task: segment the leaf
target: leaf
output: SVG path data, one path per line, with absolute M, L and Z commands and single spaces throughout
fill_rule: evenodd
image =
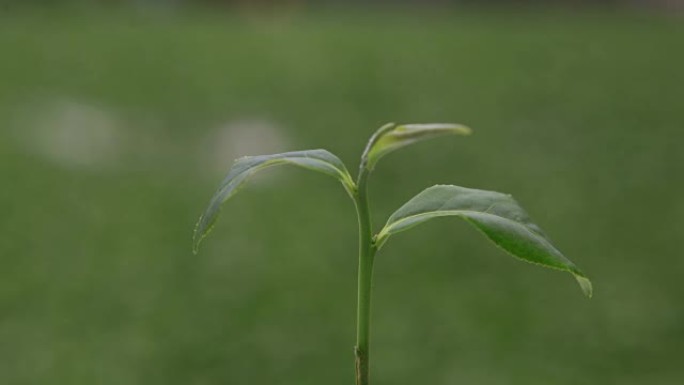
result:
M 251 175 L 267 167 L 284 164 L 291 164 L 323 173 L 336 178 L 341 181 L 347 192 L 353 197 L 356 186 L 342 161 L 330 152 L 320 149 L 315 150 L 297 151 L 270 155 L 252 156 L 244 157 L 235 161 L 219 188 L 212 198 L 207 208 L 200 218 L 195 228 L 193 249 L 196 253 L 200 243 L 210 231 L 218 216 L 222 204 L 238 192 L 239 188 L 244 184 Z
M 390 235 L 403 231 L 433 218 L 445 216 L 459 216 L 479 229 L 497 245 L 512 255 L 525 261 L 568 272 L 574 275 L 586 296 L 592 297 L 592 283 L 579 268 L 554 247 L 549 239 L 536 224 L 532 223 L 527 214 L 510 195 L 495 192 L 467 188 L 450 185 L 437 185 L 427 189 L 417 195 L 392 214 L 385 226 L 376 237 L 376 244 L 379 249 Z
M 367 161 L 367 169 L 372 170 L 379 159 L 383 156 L 393 151 L 416 142 L 447 135 L 467 135 L 471 134 L 472 130 L 465 126 L 459 124 L 443 123 L 421 124 L 408 124 L 398 125 L 391 123 L 380 128 L 371 139 L 366 150 L 365 154 Z

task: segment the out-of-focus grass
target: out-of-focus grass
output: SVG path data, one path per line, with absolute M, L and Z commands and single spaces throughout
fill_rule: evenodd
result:
M 223 218 L 199 255 L 190 254 L 193 224 L 229 164 L 215 164 L 224 144 L 235 158 L 270 142 L 269 149 L 288 150 L 322 147 L 339 154 L 352 167 L 368 135 L 384 122 L 458 121 L 476 128 L 475 136 L 423 144 L 391 156 L 378 167 L 372 185 L 376 224 L 427 184 L 452 183 L 513 193 L 571 258 L 590 274 L 596 285 L 595 299 L 585 300 L 570 277 L 514 261 L 459 221 L 444 220 L 421 226 L 392 240 L 377 258 L 373 334 L 373 376 L 377 384 L 673 384 L 684 380 L 680 354 L 684 338 L 682 231 L 684 227 L 682 124 L 684 50 L 681 20 L 654 16 L 590 14 L 370 14 L 245 17 L 196 13 L 185 15 L 130 15 L 119 13 L 71 16 L 27 13 L 0 17 L 0 322 L 0 384 L 350 384 L 353 380 L 356 228 L 352 205 L 336 182 L 297 170 L 275 170 L 260 178 L 226 207 Z

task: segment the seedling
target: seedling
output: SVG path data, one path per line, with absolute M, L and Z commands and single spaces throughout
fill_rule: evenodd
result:
M 416 142 L 445 135 L 469 135 L 472 131 L 466 126 L 455 124 L 407 124 L 399 125 L 391 123 L 380 128 L 370 139 L 362 155 L 358 175 L 355 182 L 341 160 L 330 152 L 320 149 L 240 158 L 235 162 L 197 224 L 194 236 L 194 252 L 211 229 L 217 218 L 222 204 L 234 195 L 250 176 L 267 167 L 283 164 L 291 164 L 326 174 L 340 181 L 355 205 L 358 218 L 359 234 L 358 282 L 357 301 L 357 339 L 355 349 L 356 385 L 369 385 L 369 359 L 371 292 L 374 257 L 391 236 L 436 217 L 456 216 L 473 225 L 498 246 L 513 256 L 528 262 L 568 272 L 574 276 L 586 296 L 592 297 L 592 284 L 580 269 L 555 248 L 539 227 L 531 221 L 526 213 L 510 195 L 489 191 L 466 188 L 452 185 L 437 185 L 426 189 L 414 197 L 392 214 L 382 229 L 373 236 L 367 192 L 368 179 L 374 167 L 383 156 L 395 150 Z

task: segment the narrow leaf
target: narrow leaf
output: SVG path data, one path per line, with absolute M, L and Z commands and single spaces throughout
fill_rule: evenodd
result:
M 446 135 L 468 135 L 472 132 L 470 128 L 459 124 L 443 123 L 434 123 L 430 124 L 408 124 L 398 125 L 390 124 L 384 126 L 372 137 L 366 152 L 368 170 L 372 170 L 379 159 L 383 156 L 397 149 L 414 143 L 420 141 Z
M 525 261 L 569 272 L 575 277 L 584 293 L 591 298 L 592 286 L 590 281 L 578 267 L 553 246 L 548 238 L 536 224 L 532 223 L 527 214 L 510 195 L 494 192 L 447 185 L 438 185 L 429 188 L 418 194 L 395 212 L 389 219 L 386 225 L 376 237 L 376 246 L 381 247 L 390 235 L 403 231 L 433 218 L 444 216 L 458 216 L 475 226 L 497 245 L 512 255 Z
M 203 239 L 210 231 L 217 218 L 223 203 L 234 195 L 250 176 L 258 171 L 268 167 L 283 164 L 291 164 L 323 173 L 336 178 L 341 182 L 351 197 L 354 193 L 355 185 L 343 162 L 333 154 L 324 149 L 289 152 L 279 154 L 244 157 L 236 160 L 196 225 L 194 236 L 194 251 L 197 252 L 199 245 Z

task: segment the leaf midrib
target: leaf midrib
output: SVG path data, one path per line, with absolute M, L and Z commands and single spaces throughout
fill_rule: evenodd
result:
M 527 226 L 521 223 L 506 217 L 496 215 L 486 212 L 470 210 L 440 210 L 436 211 L 432 211 L 416 214 L 399 219 L 384 227 L 378 234 L 379 239 L 388 237 L 393 234 L 390 233 L 390 229 L 400 223 L 402 223 L 408 220 L 431 215 L 438 216 L 445 216 L 463 214 L 478 214 L 492 216 L 517 225 L 523 228 L 532 235 L 539 238 L 547 245 L 555 249 L 544 236 L 532 230 Z M 496 204 L 492 204 L 487 210 L 492 209 L 490 208 Z

